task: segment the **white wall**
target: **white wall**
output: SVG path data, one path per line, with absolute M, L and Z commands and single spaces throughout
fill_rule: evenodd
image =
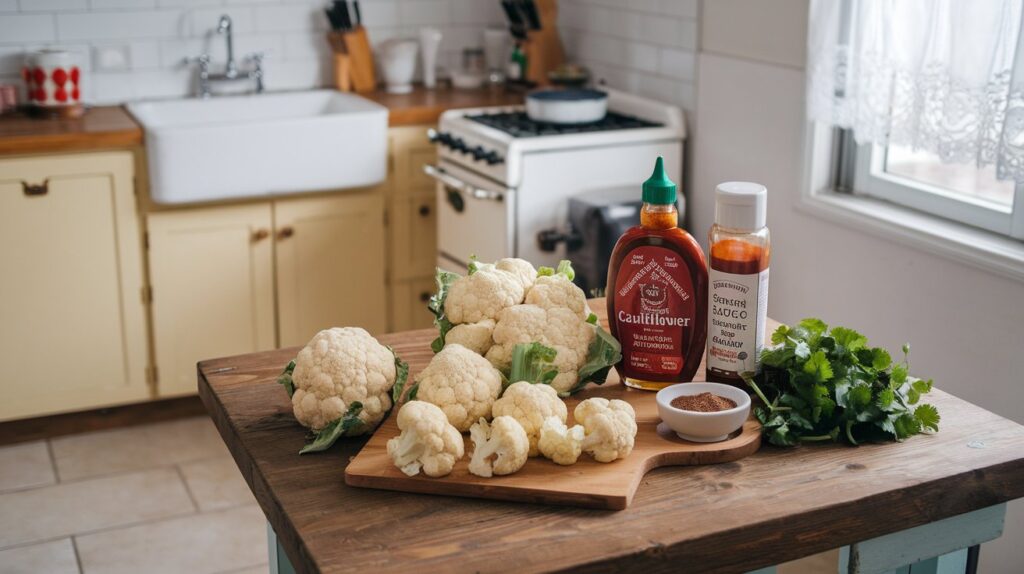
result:
M 766 184 L 769 190 L 768 222 L 774 236 L 769 315 L 786 322 L 816 315 L 831 323 L 851 326 L 866 334 L 870 340 L 894 350 L 907 340 L 912 344 L 911 362 L 914 373 L 933 377 L 940 388 L 1018 422 L 1024 422 L 1024 284 L 867 233 L 820 220 L 796 209 L 802 183 L 804 107 L 804 39 L 806 35 L 806 0 L 712 0 L 703 3 L 699 67 L 693 188 L 689 200 L 692 228 L 702 232 L 713 222 L 713 186 L 728 179 L 748 179 Z M 1004 537 L 982 548 L 981 573 L 1019 572 L 1024 559 L 1024 503 L 1011 503 Z
M 324 35 L 329 27 L 322 9 L 327 0 L 0 0 L 0 82 L 21 83 L 18 76 L 24 51 L 44 47 L 63 47 L 78 53 L 84 71 L 89 72 L 83 80 L 84 100 L 96 103 L 113 103 L 141 99 L 184 96 L 192 92 L 193 74 L 181 64 L 183 58 L 210 52 L 216 64 L 224 64 L 224 39 L 213 34 L 220 14 L 230 14 L 234 24 L 236 57 L 255 51 L 265 51 L 266 89 L 299 89 L 329 85 L 332 81 L 328 46 Z M 439 26 L 444 34 L 440 64 L 457 64 L 462 47 L 482 45 L 480 30 L 488 25 L 505 26 L 498 0 L 361 0 L 362 16 L 373 44 L 392 37 L 414 36 L 422 25 Z M 97 45 L 127 46 L 129 53 L 129 69 L 121 71 L 99 71 L 94 64 Z
M 609 86 L 678 105 L 688 110 L 695 109 L 696 54 L 698 43 L 697 28 L 698 0 L 633 0 L 628 2 L 616 0 L 560 0 L 559 27 L 569 60 L 588 66 L 595 78 L 606 80 Z

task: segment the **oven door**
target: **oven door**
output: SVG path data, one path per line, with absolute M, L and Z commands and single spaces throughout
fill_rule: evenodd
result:
M 449 270 L 462 272 L 472 255 L 485 262 L 492 262 L 505 257 L 514 257 L 515 235 L 515 193 L 509 188 L 448 161 L 442 160 L 437 165 L 424 165 L 424 173 L 437 180 L 438 242 L 439 259 L 449 267 L 455 265 L 459 268 Z

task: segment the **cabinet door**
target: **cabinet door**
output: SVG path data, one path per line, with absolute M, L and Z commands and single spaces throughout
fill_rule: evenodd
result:
M 157 388 L 161 397 L 193 394 L 197 391 L 196 363 L 201 360 L 275 348 L 272 221 L 270 203 L 260 204 L 153 213 L 148 218 L 154 347 L 158 376 Z
M 436 195 L 433 189 L 425 194 L 395 197 L 391 201 L 390 236 L 391 241 L 390 276 L 393 280 L 402 280 L 433 275 L 437 259 L 437 228 Z
M 0 281 L 0 364 L 7 366 L 7 375 L 0 380 L 0 420 L 106 406 L 149 399 L 150 391 L 146 381 L 146 343 L 141 244 L 133 191 L 133 155 L 128 152 L 0 160 L 0 265 L 5 280 Z
M 416 329 L 429 328 L 433 326 L 433 316 L 427 308 L 430 296 L 435 292 L 435 285 L 433 277 L 396 282 L 393 282 L 391 288 L 391 305 L 392 331 L 402 331 Z
M 274 206 L 280 346 L 304 345 L 318 330 L 338 326 L 360 326 L 376 336 L 385 332 L 386 324 L 385 287 L 385 259 L 382 194 L 379 189 L 326 196 L 277 201 Z

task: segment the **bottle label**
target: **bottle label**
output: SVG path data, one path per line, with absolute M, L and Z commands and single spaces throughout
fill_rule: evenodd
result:
M 630 251 L 623 259 L 615 281 L 613 296 L 617 334 L 623 349 L 624 370 L 628 376 L 642 378 L 646 375 L 678 375 L 684 366 L 684 353 L 695 324 L 695 299 L 689 270 L 677 252 L 663 247 L 643 246 Z
M 760 365 L 760 354 L 763 347 L 766 318 L 769 269 L 765 269 L 759 273 L 749 274 L 732 274 L 712 269 L 709 274 L 710 291 L 709 302 L 707 360 L 707 370 L 730 374 L 739 374 L 745 372 L 756 372 Z

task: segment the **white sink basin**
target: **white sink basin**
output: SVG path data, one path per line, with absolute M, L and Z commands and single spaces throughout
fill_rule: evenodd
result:
M 151 198 L 157 203 L 170 204 L 199 202 L 266 195 L 276 195 L 367 186 L 383 181 L 386 170 L 387 109 L 359 96 L 327 90 L 215 98 L 206 100 L 194 99 L 129 104 L 128 109 L 144 127 L 148 160 Z

